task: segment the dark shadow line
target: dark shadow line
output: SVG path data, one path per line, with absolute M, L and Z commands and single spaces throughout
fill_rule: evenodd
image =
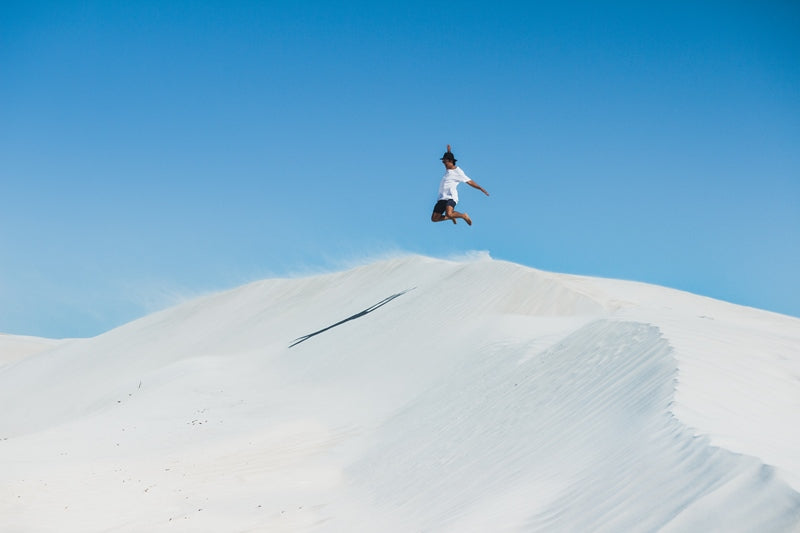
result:
M 388 303 L 394 299 L 416 288 L 414 287 L 392 295 L 364 310 L 347 318 L 325 328 L 310 334 L 295 339 L 289 346 L 290 348 L 307 340 L 319 334 L 329 330 L 344 323 L 361 317 Z

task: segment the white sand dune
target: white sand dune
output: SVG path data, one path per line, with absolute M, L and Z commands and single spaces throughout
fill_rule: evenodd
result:
M 53 348 L 56 346 L 66 344 L 69 340 L 60 340 L 46 339 L 35 337 L 0 334 L 0 368 L 5 365 L 12 363 L 27 357 Z
M 492 259 L 448 261 L 413 256 L 382 261 L 343 272 L 300 279 L 267 280 L 189 302 L 120 327 L 96 338 L 58 343 L 20 353 L 12 336 L 0 340 L 0 485 L 0 530 L 5 532 L 180 531 L 236 532 L 253 531 L 800 531 L 800 320 L 650 285 L 548 273 Z

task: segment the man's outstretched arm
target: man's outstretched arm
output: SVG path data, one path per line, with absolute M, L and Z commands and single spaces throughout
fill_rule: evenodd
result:
M 481 191 L 487 196 L 489 196 L 489 193 L 482 187 L 473 180 L 471 180 L 466 182 L 468 185 Z

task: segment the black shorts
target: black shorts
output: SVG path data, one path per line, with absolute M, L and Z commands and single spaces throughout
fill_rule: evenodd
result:
M 441 199 L 443 200 L 438 200 L 433 209 L 433 213 L 443 214 L 446 210 L 446 207 L 449 206 L 455 208 L 456 204 L 455 200 L 449 199 Z

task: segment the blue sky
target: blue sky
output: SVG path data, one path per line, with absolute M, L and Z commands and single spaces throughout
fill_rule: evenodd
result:
M 339 268 L 353 261 L 400 251 L 446 257 L 476 250 L 538 269 L 645 281 L 800 317 L 800 5 L 795 2 L 428 2 L 19 2 L 2 3 L 0 22 L 0 332 L 53 337 L 94 335 L 185 298 L 263 278 Z M 429 222 L 443 168 L 439 158 L 449 142 L 463 170 L 492 195 L 462 186 L 459 208 L 474 217 L 473 227 Z

